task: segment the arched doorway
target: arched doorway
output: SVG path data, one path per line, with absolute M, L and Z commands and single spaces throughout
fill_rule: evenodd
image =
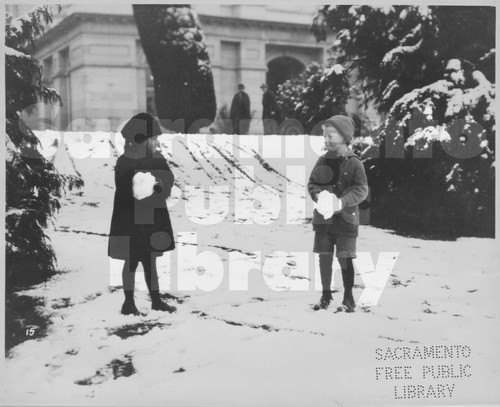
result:
M 268 86 L 271 91 L 276 92 L 278 85 L 283 83 L 287 80 L 291 79 L 300 75 L 305 69 L 304 64 L 298 60 L 292 57 L 286 56 L 282 56 L 284 57 L 279 57 L 272 60 L 268 63 L 268 70 L 266 76 L 266 81 Z

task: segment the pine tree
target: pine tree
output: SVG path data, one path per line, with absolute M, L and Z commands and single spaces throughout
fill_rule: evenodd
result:
M 208 125 L 214 120 L 216 113 L 216 101 L 211 66 L 200 23 L 196 12 L 188 5 L 133 5 L 134 14 L 143 48 L 154 78 L 156 108 L 161 122 L 166 127 L 175 131 L 197 133 L 200 128 Z
M 476 235 L 489 236 L 494 235 L 494 97 L 495 13 L 492 7 L 437 6 L 433 7 L 410 6 L 377 7 L 376 6 L 326 6 L 319 11 L 313 22 L 313 31 L 318 40 L 325 40 L 329 31 L 337 33 L 331 49 L 336 60 L 357 76 L 357 86 L 365 92 L 367 102 L 373 102 L 385 119 L 373 138 L 364 146 L 357 146 L 363 154 L 372 192 L 372 223 L 420 234 Z M 457 152 L 463 150 L 469 147 L 472 155 L 461 157 Z M 395 159 L 394 146 L 400 146 L 399 157 Z M 457 123 L 466 124 L 459 129 Z
M 336 38 L 332 45 L 332 51 L 337 61 L 351 71 L 355 71 L 359 87 L 365 92 L 368 101 L 375 102 L 382 113 L 387 112 L 398 99 L 412 90 L 431 84 L 442 78 L 447 60 L 455 58 L 466 60 L 473 64 L 480 63 L 481 69 L 486 68 L 484 62 L 478 62 L 495 47 L 495 15 L 493 7 L 438 6 L 434 7 L 412 6 L 388 6 L 382 7 L 341 5 L 323 7 L 314 18 L 312 30 L 318 41 L 325 41 L 329 32 L 335 32 Z M 489 72 L 494 59 L 489 59 Z M 494 81 L 494 76 L 488 75 L 490 81 Z
M 45 24 L 52 22 L 52 6 L 42 6 L 34 9 L 24 17 L 15 18 L 7 12 L 6 19 L 5 54 L 6 89 L 6 270 L 7 286 L 32 284 L 40 281 L 55 272 L 56 257 L 53 249 L 50 245 L 45 230 L 53 216 L 60 207 L 59 201 L 66 188 L 82 187 L 83 183 L 79 178 L 59 174 L 52 164 L 43 157 L 38 150 L 39 140 L 30 128 L 22 120 L 21 113 L 30 113 L 34 105 L 40 101 L 47 103 L 62 103 L 57 92 L 42 85 L 42 69 L 37 60 L 28 54 L 37 38 L 43 33 Z

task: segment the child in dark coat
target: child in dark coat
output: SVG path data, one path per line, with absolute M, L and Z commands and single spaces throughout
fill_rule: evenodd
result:
M 160 298 L 156 259 L 166 251 L 173 250 L 175 246 L 172 228 L 166 200 L 170 194 L 174 178 L 165 158 L 158 150 L 158 136 L 162 133 L 159 124 L 150 114 L 140 113 L 129 120 L 121 131 L 125 144 L 124 154 L 118 158 L 115 168 L 115 182 L 116 186 L 108 249 L 108 256 L 125 261 L 122 273 L 123 287 L 125 298 L 121 311 L 122 314 L 139 314 L 134 301 L 135 272 L 139 262 L 143 265 L 146 282 L 152 302 L 152 309 L 173 312 L 175 308 L 163 302 Z
M 324 122 L 323 127 L 323 133 L 327 153 L 320 157 L 312 171 L 308 184 L 308 190 L 311 197 L 316 203 L 313 218 L 313 228 L 315 232 L 314 246 L 313 251 L 319 254 L 319 260 L 321 279 L 323 291 L 319 303 L 314 306 L 314 310 L 327 309 L 332 300 L 331 285 L 334 248 L 341 267 L 344 289 L 343 305 L 348 312 L 354 311 L 355 305 L 352 291 L 354 283 L 354 271 L 353 260 L 356 256 L 356 239 L 358 235 L 359 215 L 358 204 L 365 200 L 368 194 L 367 180 L 363 164 L 348 147 L 353 138 L 355 127 L 354 122 L 351 118 L 337 114 Z

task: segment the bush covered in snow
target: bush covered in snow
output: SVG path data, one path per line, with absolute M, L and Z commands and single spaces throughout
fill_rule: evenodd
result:
M 374 7 L 372 6 L 324 6 L 315 17 L 312 28 L 318 40 L 325 40 L 330 29 L 337 33 L 332 48 L 336 61 L 357 74 L 357 86 L 363 90 L 369 101 L 374 102 L 385 119 L 375 135 L 360 149 L 363 153 L 372 194 L 372 223 L 416 233 L 493 236 L 494 232 L 494 138 L 495 127 L 494 108 L 495 88 L 494 83 L 495 12 L 492 7 L 412 6 Z
M 26 52 L 33 45 L 34 41 L 43 31 L 43 24 L 52 21 L 52 11 L 50 6 L 42 6 L 33 10 L 26 16 L 16 19 L 7 12 L 6 18 L 5 55 L 6 89 L 6 266 L 7 287 L 11 287 L 15 284 L 31 284 L 38 281 L 54 272 L 55 254 L 47 239 L 45 229 L 52 216 L 60 207 L 59 200 L 66 187 L 72 188 L 82 186 L 82 180 L 76 177 L 61 175 L 39 152 L 37 148 L 39 141 L 32 131 L 22 120 L 20 112 L 29 113 L 31 107 L 40 100 L 49 103 L 61 103 L 60 97 L 54 90 L 48 89 L 41 84 L 42 70 L 38 62 Z
M 166 128 L 181 133 L 188 132 L 195 133 L 212 122 L 216 114 L 216 101 L 211 66 L 200 23 L 196 13 L 189 5 L 132 5 L 143 49 L 152 72 L 154 79 L 156 109 L 159 117 Z M 180 123 L 184 119 L 184 126 Z
M 308 65 L 305 71 L 297 78 L 287 81 L 279 86 L 276 97 L 277 103 L 281 111 L 282 116 L 291 119 L 297 120 L 303 125 L 305 134 L 310 134 L 320 122 L 336 114 L 345 114 L 345 108 L 349 95 L 349 86 L 344 68 L 338 64 L 332 64 L 325 66 L 315 63 Z

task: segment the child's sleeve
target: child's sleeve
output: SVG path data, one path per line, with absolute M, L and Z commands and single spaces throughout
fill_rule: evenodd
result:
M 124 195 L 132 195 L 132 180 L 134 173 L 134 169 L 127 165 L 125 160 L 121 156 L 117 161 L 115 168 L 115 184 L 116 190 L 119 194 Z
M 164 160 L 163 158 L 161 168 L 153 172 L 157 182 L 154 188 L 155 192 L 165 194 L 165 198 L 168 198 L 170 196 L 172 187 L 174 184 L 174 176 L 165 158 Z
M 351 185 L 344 190 L 341 197 L 342 207 L 348 207 L 357 205 L 362 202 L 367 198 L 368 194 L 368 184 L 366 174 L 363 163 L 359 159 L 355 159 L 354 162 L 353 176 Z
M 325 185 L 324 178 L 322 171 L 324 170 L 323 157 L 320 157 L 316 163 L 312 171 L 311 172 L 307 186 L 309 193 L 314 202 L 317 202 L 319 193 L 325 190 L 332 192 L 333 190 L 332 186 Z

